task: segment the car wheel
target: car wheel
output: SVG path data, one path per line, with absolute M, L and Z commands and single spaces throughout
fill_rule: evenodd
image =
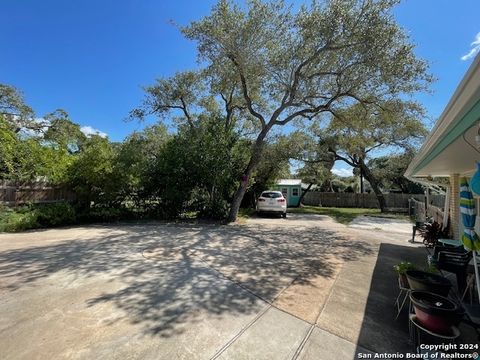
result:
M 287 217 L 287 213 L 285 212 L 286 213 L 282 213 L 282 217 L 285 218 Z

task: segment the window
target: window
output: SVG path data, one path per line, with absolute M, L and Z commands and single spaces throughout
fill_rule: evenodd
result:
M 280 198 L 282 195 L 278 192 L 263 192 L 261 195 L 261 197 L 268 198 Z
M 297 188 L 293 188 L 292 191 L 292 196 L 299 196 L 299 189 Z

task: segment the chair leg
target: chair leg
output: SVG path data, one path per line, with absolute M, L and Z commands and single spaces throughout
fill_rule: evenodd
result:
M 467 287 L 467 282 L 466 278 L 467 276 L 466 272 L 458 272 L 456 273 L 456 277 L 458 288 L 458 293 L 461 294 L 464 292 Z
M 410 242 L 413 243 L 415 242 L 416 231 L 417 229 L 416 225 L 413 225 L 412 238 Z

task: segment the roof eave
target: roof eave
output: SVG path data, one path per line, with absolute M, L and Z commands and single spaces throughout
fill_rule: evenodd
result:
M 466 94 L 466 88 L 471 85 L 475 76 L 479 77 L 480 71 L 480 54 L 478 54 L 472 64 L 469 68 L 458 86 L 439 119 L 421 147 L 417 155 L 411 161 L 405 173 L 406 178 L 415 177 L 421 169 L 419 166 L 424 159 L 433 151 L 443 137 L 447 133 L 463 118 L 458 116 L 464 110 L 464 106 L 460 109 L 454 109 L 455 105 L 461 100 L 467 105 L 471 99 L 467 97 L 472 94 Z

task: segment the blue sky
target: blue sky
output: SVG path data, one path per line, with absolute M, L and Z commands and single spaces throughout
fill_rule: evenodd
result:
M 0 82 L 14 85 L 23 91 L 27 101 L 40 116 L 59 107 L 67 110 L 74 121 L 84 126 L 90 126 L 107 134 L 113 140 L 121 140 L 135 129 L 139 129 L 144 125 L 133 122 L 127 123 L 123 121 L 130 110 L 139 104 L 143 97 L 141 86 L 151 84 L 156 77 L 167 76 L 177 71 L 188 69 L 196 66 L 196 57 L 194 44 L 184 39 L 170 21 L 183 24 L 207 14 L 214 1 L 208 0 L 195 1 L 181 0 L 172 1 L 156 0 L 89 0 L 75 1 L 53 0 L 1 0 L 0 25 Z M 480 30 L 478 18 L 480 7 L 478 0 L 406 0 L 396 8 L 395 15 L 402 26 L 406 29 L 417 46 L 416 53 L 431 62 L 431 71 L 438 80 L 432 87 L 433 95 L 419 95 L 417 99 L 425 105 L 432 120 L 438 117 L 473 59 L 461 60 L 472 48 L 471 44 Z M 348 169 L 342 164 L 337 164 L 335 169 Z

